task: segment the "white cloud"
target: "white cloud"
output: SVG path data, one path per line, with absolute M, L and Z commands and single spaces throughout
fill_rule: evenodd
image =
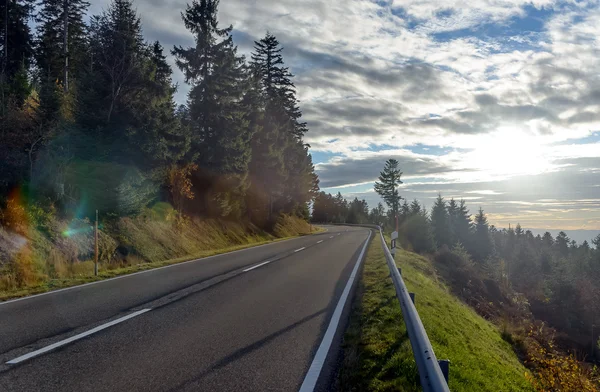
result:
M 587 143 L 571 143 L 600 129 L 600 13 L 597 1 L 576 2 L 543 0 L 459 0 L 442 2 L 429 0 L 378 1 L 358 0 L 221 0 L 219 15 L 221 25 L 233 25 L 240 50 L 248 55 L 254 40 L 263 36 L 267 30 L 276 35 L 284 47 L 284 58 L 295 74 L 298 93 L 310 130 L 306 137 L 314 152 L 342 154 L 316 166 L 326 186 L 353 186 L 373 181 L 386 157 L 395 156 L 402 160 L 406 178 L 428 185 L 451 183 L 464 193 L 492 189 L 502 194 L 479 193 L 483 206 L 501 196 L 508 200 L 512 194 L 522 194 L 511 188 L 497 188 L 492 184 L 526 176 L 537 176 L 545 180 L 564 173 L 582 173 L 572 178 L 585 182 L 600 171 L 600 150 L 597 139 Z M 190 45 L 191 38 L 180 21 L 179 13 L 185 9 L 185 0 L 138 0 L 136 4 L 143 20 L 145 33 L 149 40 L 160 39 L 168 49 L 174 44 Z M 512 214 L 533 215 L 516 209 L 517 204 L 504 204 L 509 209 L 494 213 L 494 219 L 504 222 Z M 450 147 L 437 155 L 430 150 L 417 155 L 408 147 L 418 145 Z M 543 187 L 531 191 L 540 199 L 554 198 L 553 188 Z M 541 27 L 522 32 L 511 24 L 520 17 L 521 27 L 543 23 Z M 571 187 L 597 191 L 597 184 L 572 183 Z M 599 221 L 574 214 L 587 228 Z M 574 225 L 557 211 L 552 211 L 559 221 Z M 545 18 L 531 19 L 527 13 L 534 10 Z M 182 85 L 177 99 L 184 101 L 186 88 Z M 487 34 L 489 25 L 493 27 L 504 34 Z M 182 76 L 177 70 L 175 80 L 182 83 Z M 463 184 L 479 183 L 477 190 Z M 98 11 L 102 2 L 95 2 L 93 9 Z M 481 182 L 490 182 L 490 187 L 481 188 Z M 461 34 L 446 34 L 461 30 Z

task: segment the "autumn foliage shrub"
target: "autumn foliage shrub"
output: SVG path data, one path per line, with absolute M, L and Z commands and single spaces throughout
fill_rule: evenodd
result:
M 529 331 L 527 341 L 527 359 L 524 364 L 532 371 L 526 374 L 527 379 L 531 382 L 537 392 L 592 392 L 600 390 L 600 383 L 598 379 L 598 373 L 595 367 L 591 369 L 582 364 L 571 354 L 566 355 L 556 348 L 553 337 L 550 335 L 542 322 L 541 325 L 532 325 Z

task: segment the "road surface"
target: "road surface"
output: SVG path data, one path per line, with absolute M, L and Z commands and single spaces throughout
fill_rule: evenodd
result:
M 326 232 L 184 263 L 95 283 L 0 304 L 0 391 L 290 391 L 331 389 L 339 354 L 339 344 L 350 302 L 350 278 L 370 234 L 366 228 L 333 226 Z

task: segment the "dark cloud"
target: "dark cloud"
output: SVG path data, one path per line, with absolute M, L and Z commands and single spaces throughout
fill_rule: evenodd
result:
M 455 169 L 441 162 L 433 156 L 430 156 L 392 155 L 384 157 L 379 156 L 362 159 L 354 159 L 348 158 L 332 163 L 321 164 L 317 165 L 317 170 L 320 180 L 320 186 L 324 188 L 341 186 L 356 183 L 375 181 L 383 167 L 387 159 L 393 158 L 399 161 L 400 166 L 404 173 L 413 176 L 428 176 L 456 171 Z

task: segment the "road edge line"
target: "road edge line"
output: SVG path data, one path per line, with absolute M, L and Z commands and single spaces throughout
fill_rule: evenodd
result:
M 304 238 L 307 236 L 299 236 L 291 238 L 285 239 L 278 241 L 274 241 L 267 243 L 246 248 L 204 257 L 174 263 L 163 266 L 157 267 L 122 275 L 81 284 L 35 294 L 12 299 L 4 301 L 0 301 L 0 306 L 7 304 L 34 298 L 42 296 L 80 288 L 115 280 L 159 270 L 186 264 L 223 256 L 258 248 L 281 243 L 298 239 Z M 312 233 L 314 234 L 309 234 L 309 236 L 320 234 L 321 233 Z
M 298 392 L 313 392 L 332 344 L 341 319 L 342 313 L 350 293 L 350 291 L 358 273 L 359 268 L 363 261 L 366 249 L 372 234 L 370 229 L 369 234 L 366 240 L 339 300 L 334 311 L 326 331 L 300 388 Z

